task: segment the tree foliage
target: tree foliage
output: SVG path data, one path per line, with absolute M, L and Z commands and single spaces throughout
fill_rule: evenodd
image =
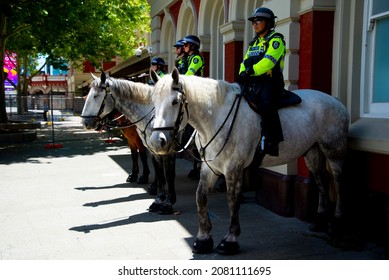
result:
M 150 28 L 149 9 L 147 0 L 18 0 L 1 0 L 0 5 L 0 57 L 4 57 L 5 50 L 16 53 L 19 57 L 36 57 L 39 53 L 46 54 L 53 64 L 63 59 L 69 60 L 80 65 L 85 61 L 89 61 L 96 66 L 100 66 L 103 61 L 109 61 L 115 56 L 120 56 L 126 58 L 133 54 L 139 43 Z M 0 122 L 7 121 L 5 107 L 4 74 L 1 70 L 0 77 Z M 0 59 L 0 69 L 3 65 L 3 59 Z

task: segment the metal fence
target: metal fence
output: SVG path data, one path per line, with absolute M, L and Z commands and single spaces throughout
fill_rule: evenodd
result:
M 54 110 L 59 111 L 64 114 L 71 114 L 80 115 L 82 111 L 85 101 L 84 97 L 69 97 L 62 95 L 30 95 L 26 96 L 6 95 L 6 110 L 9 116 L 18 115 L 28 114 L 39 113 L 46 111 Z

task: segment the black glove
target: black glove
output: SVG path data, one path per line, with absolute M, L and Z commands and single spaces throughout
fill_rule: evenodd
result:
M 248 82 L 249 76 L 245 71 L 244 71 L 240 73 L 238 79 L 238 83 L 241 84 L 246 84 Z
M 247 69 L 252 69 L 254 64 L 254 62 L 252 58 L 250 57 L 248 57 L 243 63 L 247 71 Z
M 253 67 L 248 67 L 246 68 L 246 72 L 249 76 L 253 74 L 254 74 L 254 72 Z

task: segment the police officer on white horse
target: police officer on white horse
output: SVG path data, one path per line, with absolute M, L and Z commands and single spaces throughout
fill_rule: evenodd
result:
M 243 92 L 251 105 L 261 115 L 262 123 L 262 138 L 263 142 L 262 146 L 263 152 L 274 156 L 278 156 L 278 145 L 283 139 L 282 129 L 278 113 L 277 104 L 281 94 L 284 90 L 284 82 L 282 70 L 283 72 L 285 52 L 286 51 L 284 39 L 282 34 L 275 32 L 275 15 L 269 8 L 261 7 L 254 10 L 253 15 L 247 19 L 252 22 L 256 35 L 249 45 L 248 49 L 240 66 L 238 82 L 242 85 Z

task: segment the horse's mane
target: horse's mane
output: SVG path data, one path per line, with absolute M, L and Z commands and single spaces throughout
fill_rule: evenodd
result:
M 110 77 L 107 80 L 109 84 L 110 90 L 116 94 L 120 98 L 131 100 L 138 103 L 147 103 L 147 104 L 151 102 L 151 89 L 152 89 L 149 85 L 141 83 L 137 83 L 123 79 L 117 79 Z
M 217 80 L 209 78 L 203 78 L 195 76 L 180 76 L 180 79 L 183 79 L 184 89 L 184 93 L 185 91 L 190 99 L 190 95 L 194 95 L 198 102 L 203 102 L 211 106 L 223 104 L 225 99 L 227 95 L 232 93 L 236 94 L 236 93 L 240 92 L 240 88 L 238 84 L 234 83 L 230 83 L 223 80 Z

